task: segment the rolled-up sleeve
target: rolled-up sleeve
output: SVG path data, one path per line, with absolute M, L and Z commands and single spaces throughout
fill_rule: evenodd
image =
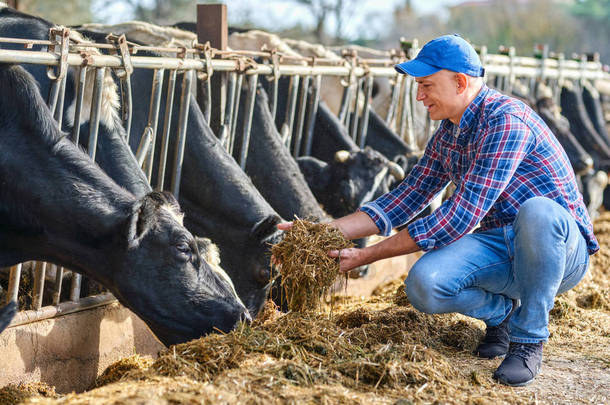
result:
M 360 210 L 370 216 L 380 231 L 379 235 L 389 236 L 392 229 L 406 223 L 429 204 L 434 197 L 448 182 L 448 177 L 439 161 L 435 148 L 434 138 L 429 144 L 423 156 L 403 181 L 396 188 L 374 200 L 363 205 Z
M 506 187 L 525 156 L 535 145 L 535 139 L 526 124 L 517 116 L 510 114 L 502 114 L 489 120 L 487 125 L 476 141 L 477 152 L 473 163 L 452 196 L 430 215 L 412 222 L 408 227 L 409 234 L 421 249 L 425 251 L 447 245 L 473 229 L 491 208 Z

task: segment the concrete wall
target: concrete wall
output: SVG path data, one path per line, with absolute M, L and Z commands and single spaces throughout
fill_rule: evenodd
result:
M 10 383 L 40 381 L 56 387 L 57 393 L 79 392 L 90 388 L 95 379 L 109 365 L 117 360 L 135 353 L 155 356 L 165 347 L 158 342 L 140 319 L 130 311 L 118 303 L 114 303 L 92 309 L 20 326 L 8 328 L 0 336 L 0 387 Z

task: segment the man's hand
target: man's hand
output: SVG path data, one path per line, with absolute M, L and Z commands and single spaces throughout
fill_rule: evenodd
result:
M 336 250 L 332 250 L 328 252 L 329 257 L 339 258 L 339 263 L 340 265 L 339 272 L 344 273 L 348 272 L 362 265 L 367 264 L 363 250 L 358 248 L 345 248 L 347 249 Z

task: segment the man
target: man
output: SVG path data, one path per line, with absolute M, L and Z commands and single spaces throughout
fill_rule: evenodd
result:
M 490 89 L 483 82 L 484 70 L 477 54 L 470 44 L 457 35 L 446 35 L 427 43 L 415 59 L 396 65 L 397 72 L 414 76 L 418 85 L 417 100 L 422 102 L 433 120 L 442 120 L 420 161 L 397 188 L 360 208 L 358 212 L 332 222 L 349 240 L 375 234 L 389 235 L 392 229 L 411 220 L 451 181 L 456 185 L 455 193 L 430 215 L 413 221 L 405 228 L 379 243 L 362 249 L 354 248 L 328 252 L 330 256 L 340 257 L 340 269 L 344 271 L 382 259 L 423 250 L 427 252 L 413 266 L 405 282 L 407 295 L 414 308 L 427 313 L 458 312 L 484 321 L 487 327 L 485 336 L 474 353 L 487 359 L 506 355 L 493 377 L 506 385 L 521 386 L 530 383 L 538 373 L 542 360 L 542 344 L 548 339 L 548 320 L 555 296 L 575 286 L 587 271 L 590 254 L 600 249 L 566 154 L 556 139 L 538 115 L 521 102 Z M 291 224 L 280 224 L 279 229 L 288 229 Z

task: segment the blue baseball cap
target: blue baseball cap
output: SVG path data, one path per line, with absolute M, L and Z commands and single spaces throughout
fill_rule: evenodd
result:
M 421 77 L 431 75 L 443 69 L 466 74 L 475 77 L 480 77 L 484 75 L 484 69 L 477 53 L 471 45 L 457 34 L 440 36 L 439 37 L 425 44 L 416 57 L 412 60 L 395 65 L 395 68 L 399 73 L 408 74 L 415 77 Z

